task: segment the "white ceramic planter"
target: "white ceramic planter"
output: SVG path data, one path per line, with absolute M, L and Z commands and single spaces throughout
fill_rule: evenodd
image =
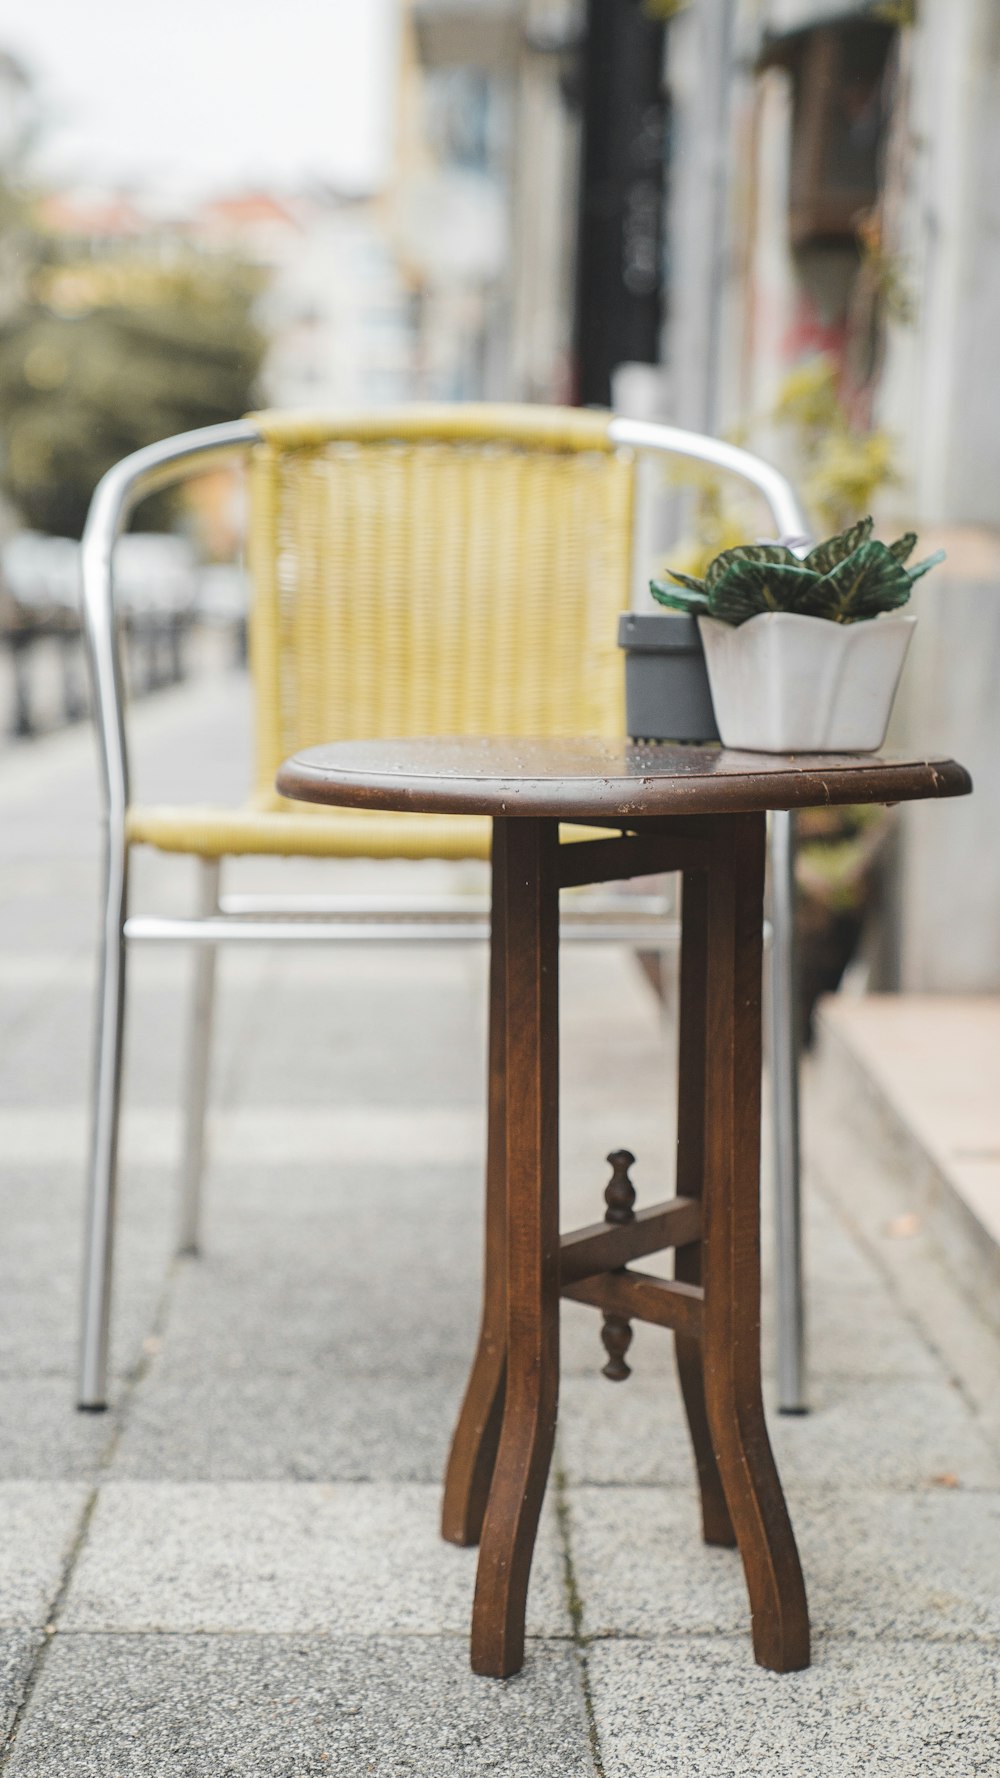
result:
M 717 723 L 723 744 L 729 748 L 773 752 L 871 752 L 882 746 L 902 667 L 916 621 L 915 617 L 890 614 L 848 625 L 792 613 L 762 613 L 735 627 L 708 617 L 699 618 Z

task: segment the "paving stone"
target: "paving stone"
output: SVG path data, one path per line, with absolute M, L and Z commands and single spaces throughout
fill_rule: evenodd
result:
M 57 873 L 50 867 L 40 867 L 30 875 L 19 873 L 16 880 L 8 881 L 0 897 L 0 919 L 4 948 L 29 953 L 33 950 L 47 950 L 54 941 L 70 946 L 94 946 L 99 904 L 99 868 L 95 860 L 93 865 L 80 869 L 59 865 Z M 6 863 L 1 876 L 9 875 Z
M 263 1019 L 251 1052 L 244 1057 L 237 1085 L 238 1104 L 272 1103 L 286 1107 L 330 1101 L 376 1107 L 383 1106 L 481 1104 L 485 1091 L 486 1018 L 480 995 L 463 986 L 396 981 L 390 957 L 383 959 L 380 974 L 334 986 L 322 995 L 283 988 L 280 981 L 268 988 L 271 1017 Z M 272 1013 L 280 1003 L 284 1016 L 278 1021 Z
M 802 1517 L 802 1557 L 815 1600 L 816 1622 L 846 1636 L 894 1636 L 938 1639 L 1000 1637 L 1000 1596 L 996 1584 L 996 1552 L 1000 1544 L 1000 1494 L 939 1488 L 920 1494 L 870 1494 L 860 1491 L 848 1501 L 830 1496 L 792 1502 L 793 1513 Z
M 570 1543 L 574 1582 L 581 1602 L 583 1631 L 589 1636 L 666 1636 L 682 1634 L 694 1637 L 749 1634 L 749 1614 L 739 1557 L 732 1551 L 703 1546 L 694 1483 L 685 1490 L 613 1487 L 572 1487 L 568 1494 Z
M 996 1552 L 1000 1538 L 1000 1494 L 933 1489 L 925 1493 L 880 1493 L 859 1489 L 853 1494 L 789 1491 L 789 1503 L 816 1631 L 863 1639 L 891 1636 L 945 1640 L 1000 1637 L 1000 1597 L 996 1585 Z M 735 1552 L 703 1546 L 694 1495 L 665 1489 L 576 1488 L 569 1495 L 573 1562 L 587 1633 L 651 1636 L 729 1634 L 749 1635 L 749 1614 L 740 1561 Z
M 65 994 L 65 985 L 51 971 L 56 960 L 51 956 L 37 959 L 23 953 L 0 950 L 0 1061 L 6 1069 L 7 1062 L 16 1055 L 21 1040 L 45 1014 L 47 1007 Z M 67 977 L 80 981 L 78 960 L 64 952 L 58 963 Z
M 74 1386 L 66 1375 L 2 1377 L 0 1385 L 0 1481 L 91 1481 L 100 1473 L 119 1429 L 115 1409 L 101 1414 L 80 1413 L 76 1407 Z M 112 1391 L 113 1403 L 118 1389 Z
M 690 1442 L 675 1374 L 662 1366 L 663 1354 L 656 1352 L 657 1374 L 650 1374 L 643 1361 L 644 1351 L 655 1350 L 656 1329 L 639 1329 L 627 1359 L 642 1366 L 623 1384 L 612 1384 L 601 1376 L 600 1315 L 593 1315 L 592 1337 L 597 1346 L 589 1374 L 564 1375 L 561 1383 L 558 1440 L 560 1461 L 570 1484 L 658 1484 L 674 1487 L 691 1487 L 693 1474 Z M 662 1342 L 669 1352 L 669 1338 Z
M 785 1417 L 773 1411 L 774 1391 L 769 1391 L 771 1436 L 782 1476 L 792 1485 L 819 1485 L 852 1493 L 857 1487 L 925 1489 L 939 1475 L 955 1476 L 965 1488 L 1000 1488 L 1000 1463 L 958 1390 L 949 1380 L 843 1379 L 817 1377 L 811 1392 L 814 1410 L 805 1417 Z
M 418 1156 L 423 1165 L 480 1165 L 484 1144 L 483 1125 L 477 1108 L 448 1107 L 385 1108 L 376 1115 L 370 1107 L 343 1103 L 338 1106 L 314 1106 L 290 1113 L 273 1106 L 246 1106 L 237 1110 L 209 1109 L 208 1148 L 218 1164 L 245 1168 L 267 1166 L 275 1186 L 288 1168 L 329 1164 L 332 1156 L 342 1163 L 405 1167 L 408 1158 Z M 60 1164 L 83 1172 L 90 1124 L 85 1105 L 0 1108 L 0 1144 L 17 1164 Z M 175 1106 L 147 1107 L 126 1104 L 122 1126 L 123 1174 L 138 1165 L 180 1170 L 181 1120 Z
M 43 1625 L 60 1584 L 88 1496 L 88 1489 L 82 1485 L 0 1481 L 0 1626 Z
M 869 1288 L 876 1294 L 884 1293 L 884 1283 L 876 1267 L 853 1239 L 842 1218 L 806 1172 L 803 1177 L 802 1203 L 804 1267 L 807 1278 L 814 1286 L 823 1283 L 829 1288 Z M 762 1270 L 766 1286 L 771 1286 L 775 1259 L 774 1226 L 773 1173 L 767 1141 L 761 1163 L 762 1233 Z
M 75 1375 L 80 1307 L 83 1226 L 84 1164 L 77 1166 L 6 1166 L 0 1176 L 0 1227 L 5 1232 L 0 1251 L 0 1376 L 69 1377 Z M 115 1374 L 134 1368 L 157 1311 L 172 1252 L 175 1220 L 176 1181 L 159 1169 L 123 1169 L 117 1248 L 116 1285 L 110 1367 Z
M 588 1667 L 604 1771 L 618 1778 L 776 1778 L 804 1778 L 826 1773 L 844 1778 L 987 1778 L 1000 1769 L 1000 1672 L 995 1647 L 889 1642 L 861 1645 L 819 1641 L 810 1670 L 781 1676 L 754 1666 L 748 1642 L 666 1641 L 601 1643 L 588 1653 Z
M 486 946 L 474 944 L 440 945 L 423 941 L 387 947 L 376 941 L 352 942 L 315 946 L 232 947 L 223 953 L 229 960 L 229 969 L 238 975 L 251 957 L 257 961 L 273 993 L 325 999 L 346 991 L 384 983 L 387 972 L 402 989 L 479 996 L 485 1013 Z M 444 881 L 438 886 L 453 894 L 459 892 L 460 884 Z M 386 883 L 379 878 L 370 885 L 373 892 L 386 893 Z M 419 893 L 419 883 L 403 884 L 403 892 Z M 346 861 L 338 861 L 330 867 L 340 872 Z M 423 885 L 425 894 L 434 886 Z
M 815 1377 L 811 1386 L 812 1413 L 788 1418 L 774 1411 L 774 1389 L 765 1390 L 770 1399 L 769 1430 L 784 1484 L 818 1485 L 851 1493 L 860 1487 L 925 1489 L 936 1475 L 953 1475 L 966 1487 L 1000 1487 L 1000 1463 L 957 1390 L 945 1380 L 864 1380 Z M 677 1484 L 688 1480 L 689 1445 L 679 1390 L 670 1376 L 651 1378 L 637 1372 L 626 1384 L 609 1391 L 602 1378 L 568 1378 L 562 1391 L 561 1448 L 569 1480 L 576 1482 Z
M 235 1162 L 214 1153 L 210 1158 L 204 1193 L 205 1252 L 249 1253 L 261 1243 L 255 1224 L 265 1226 L 266 1241 L 281 1246 L 297 1239 L 305 1252 L 316 1233 L 308 1224 L 326 1219 L 336 1239 L 327 1243 L 340 1262 L 369 1267 L 373 1257 L 392 1257 L 402 1244 L 394 1237 L 393 1218 L 409 1216 L 413 1235 L 429 1253 L 458 1254 L 460 1241 L 481 1265 L 482 1191 L 484 1123 L 476 1114 L 459 1109 L 408 1111 L 393 1120 L 384 1111 L 346 1107 L 330 1113 L 329 1129 L 345 1140 L 306 1158 L 305 1147 L 282 1172 L 267 1152 Z M 290 1120 L 277 1108 L 263 1114 L 274 1127 L 267 1144 L 278 1158 L 300 1119 L 297 1113 Z M 361 1120 L 369 1115 L 381 1126 L 366 1155 Z M 378 1151 L 387 1144 L 384 1132 L 399 1133 L 404 1145 L 383 1158 Z M 253 1129 L 248 1108 L 220 1121 Z M 449 1146 L 469 1150 L 454 1157 L 445 1152 Z
M 562 1645 L 530 1644 L 523 1673 L 503 1685 L 471 1674 L 464 1639 L 395 1638 L 390 1640 L 258 1636 L 146 1637 L 60 1635 L 53 1644 L 11 1757 L 11 1778 L 51 1778 L 71 1771 L 74 1778 L 260 1778 L 324 1778 L 331 1773 L 389 1778 L 466 1778 L 485 1773 L 505 1778 L 591 1778 L 593 1770 L 577 1655 Z
M 86 1106 L 89 1100 L 93 1035 L 93 992 L 75 978 L 58 996 L 48 992 L 36 1001 L 4 1043 L 0 1090 L 0 1104 L 12 1106 Z M 130 962 L 126 1009 L 123 1096 L 125 1106 L 162 1106 L 181 1109 L 193 954 L 174 947 L 172 975 L 152 975 Z M 233 1073 L 233 1051 L 239 1052 L 242 1075 L 250 1034 L 267 1029 L 267 991 L 265 981 L 224 983 L 218 998 L 213 1046 L 213 1102 L 225 1102 L 219 1088 Z M 278 1090 L 266 1096 L 279 1105 L 287 1095 Z
M 116 1479 L 192 1481 L 409 1481 L 440 1483 L 465 1383 L 465 1363 L 438 1361 L 426 1375 L 357 1372 L 348 1349 L 330 1363 L 289 1361 L 287 1369 L 257 1368 L 250 1357 L 242 1368 L 219 1364 L 216 1352 L 206 1347 L 202 1365 L 174 1363 L 167 1348 L 163 1361 L 133 1399 L 112 1469 Z
M 294 1210 L 269 1243 L 263 1218 L 227 1219 L 215 1205 L 208 1255 L 182 1264 L 174 1283 L 165 1337 L 132 1401 L 115 1461 L 116 1476 L 185 1480 L 439 1480 L 475 1346 L 479 1316 L 478 1247 L 459 1232 L 460 1217 L 443 1216 L 440 1243 L 422 1213 L 399 1219 L 383 1179 L 370 1198 L 374 1222 L 384 1193 L 401 1248 L 395 1252 L 376 1227 L 367 1241 L 364 1217 L 355 1241 L 334 1248 L 320 1219 Z M 572 1371 L 594 1378 L 605 1360 L 596 1313 L 569 1303 L 563 1309 L 564 1425 L 573 1414 Z M 654 1328 L 636 1328 L 635 1353 L 644 1375 L 665 1373 L 672 1390 L 673 1343 Z M 690 1480 L 686 1432 L 681 1424 L 677 1480 Z M 451 1242 L 471 1246 L 464 1266 L 451 1258 Z M 227 1252 L 215 1250 L 215 1238 L 227 1242 Z
M 238 1169 L 215 1169 L 207 1185 L 203 1256 L 179 1265 L 174 1280 L 164 1363 L 205 1377 L 233 1370 L 292 1372 L 327 1366 L 332 1392 L 339 1378 L 362 1372 L 421 1378 L 436 1365 L 466 1367 L 472 1355 L 479 1318 L 481 1235 L 476 1179 L 464 1168 L 365 1169 L 343 1164 L 328 1170 L 294 1169 L 279 1182 L 258 1168 L 247 1175 L 244 1191 Z M 150 1379 L 156 1389 L 160 1366 Z
M 0 1104 L 15 1106 L 54 1106 L 85 1102 L 88 1094 L 92 1008 L 88 997 L 80 992 L 46 995 L 20 1023 L 11 1042 L 5 1043 L 0 1080 Z
M 177 1269 L 164 1353 L 151 1372 L 149 1388 L 158 1388 L 164 1368 L 183 1364 L 199 1371 L 248 1368 L 287 1371 L 327 1362 L 339 1376 L 352 1371 L 424 1376 L 430 1367 L 458 1365 L 463 1377 L 474 1350 L 479 1320 L 482 1235 L 481 1180 L 476 1166 L 428 1168 L 415 1159 L 407 1168 L 334 1163 L 329 1167 L 289 1167 L 277 1185 L 272 1168 L 212 1167 L 206 1184 L 203 1255 Z M 595 1376 L 604 1362 L 599 1315 L 582 1305 L 562 1304 L 563 1371 Z M 636 1326 L 634 1349 L 638 1373 L 673 1376 L 673 1341 L 660 1330 Z
M 24 1629 L 2 1629 L 0 1633 L 0 1747 L 22 1701 L 33 1663 L 43 1639 L 41 1631 Z
M 926 1341 L 888 1296 L 882 1281 L 863 1284 L 845 1283 L 842 1273 L 832 1279 L 827 1273 L 807 1280 L 808 1329 L 807 1356 L 810 1401 L 817 1396 L 811 1379 L 888 1377 L 933 1380 L 942 1378 L 941 1365 Z M 773 1289 L 765 1290 L 762 1312 L 762 1349 L 765 1365 L 773 1368 L 776 1362 L 776 1308 Z M 820 1402 L 827 1392 L 819 1391 Z
M 70 1630 L 318 1632 L 361 1635 L 397 1632 L 468 1634 L 477 1551 L 444 1544 L 438 1535 L 439 1487 L 383 1484 L 189 1484 L 112 1482 L 103 1488 L 69 1591 L 62 1621 Z M 528 1607 L 529 1633 L 560 1636 L 570 1630 L 555 1512 L 549 1503 L 539 1535 Z

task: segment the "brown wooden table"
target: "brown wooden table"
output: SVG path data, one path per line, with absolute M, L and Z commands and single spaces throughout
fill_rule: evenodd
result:
M 628 1375 L 624 1357 L 635 1318 L 671 1329 L 697 1469 L 705 1542 L 740 1548 L 749 1593 L 755 1657 L 765 1667 L 784 1672 L 809 1665 L 809 1619 L 799 1559 L 765 1424 L 760 1379 L 759 1183 L 762 947 L 766 810 L 838 803 L 878 803 L 966 794 L 971 780 L 955 762 L 861 755 L 789 757 L 597 740 L 408 739 L 335 744 L 305 751 L 283 765 L 277 786 L 288 797 L 341 806 L 492 816 L 492 916 L 485 1284 L 479 1342 L 447 1467 L 442 1530 L 447 1540 L 480 1546 L 471 1646 L 473 1669 L 486 1675 L 509 1676 L 522 1666 L 528 1576 L 556 1429 L 560 1295 L 588 1303 L 602 1312 L 608 1376 Z M 683 872 L 676 1196 L 635 1213 L 626 1151 L 613 1156 L 605 1222 L 559 1236 L 557 967 L 559 888 L 665 872 Z M 668 1247 L 675 1248 L 674 1279 L 655 1277 L 631 1264 Z M 560 843 L 559 824 L 606 828 L 607 835 Z

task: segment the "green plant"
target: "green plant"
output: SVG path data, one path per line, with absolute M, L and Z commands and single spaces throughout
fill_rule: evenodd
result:
M 781 542 L 745 545 L 721 551 L 709 564 L 703 580 L 668 568 L 674 586 L 654 579 L 649 585 L 653 598 L 662 605 L 693 615 L 707 615 L 736 627 L 760 613 L 782 611 L 850 624 L 906 604 L 914 582 L 944 558 L 942 550 L 909 568 L 905 566 L 916 544 L 916 535 L 909 532 L 888 546 L 872 538 L 873 518 L 866 517 L 845 531 L 815 546 L 803 560 Z
M 840 392 L 840 369 L 830 354 L 816 354 L 793 368 L 784 376 L 770 412 L 761 418 L 791 433 L 799 486 L 815 528 L 832 534 L 846 529 L 871 507 L 880 489 L 898 482 L 893 439 L 881 429 L 859 430 L 852 422 Z M 703 578 L 710 560 L 719 552 L 747 540 L 759 526 L 759 516 L 733 495 L 731 484 L 716 471 L 689 465 L 672 465 L 666 475 L 671 485 L 693 489 L 689 519 L 690 531 L 672 551 L 678 568 L 692 576 Z M 728 442 L 744 444 L 750 423 L 727 429 Z
M 111 464 L 143 445 L 177 432 L 237 417 L 255 404 L 258 373 L 266 343 L 256 318 L 262 279 L 257 269 L 155 236 L 137 243 L 106 242 L 100 252 L 49 231 L 25 199 L 16 210 L 0 176 L 0 489 L 26 525 L 44 532 L 79 538 L 95 483 Z M 163 526 L 168 522 L 170 494 L 143 508 L 139 523 Z M 12 289 L 3 277 L 4 254 L 11 247 L 17 276 Z
M 878 298 L 884 315 L 899 326 L 908 327 L 915 325 L 918 315 L 918 303 L 902 255 L 888 249 L 885 242 L 883 218 L 879 209 L 875 208 L 856 220 L 855 227 L 862 260 L 862 275 Z
M 912 26 L 917 22 L 917 0 L 873 0 L 869 14 L 874 18 L 902 29 Z

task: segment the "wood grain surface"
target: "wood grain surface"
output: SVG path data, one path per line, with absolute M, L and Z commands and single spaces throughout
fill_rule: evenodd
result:
M 515 816 L 547 816 L 582 819 L 588 815 L 630 817 L 755 811 L 841 803 L 890 802 L 967 794 L 972 787 L 968 773 L 952 760 L 884 755 L 772 755 L 711 748 L 636 743 L 614 739 L 408 738 L 333 743 L 303 751 L 284 764 L 276 780 L 280 793 L 296 800 L 348 807 Z

